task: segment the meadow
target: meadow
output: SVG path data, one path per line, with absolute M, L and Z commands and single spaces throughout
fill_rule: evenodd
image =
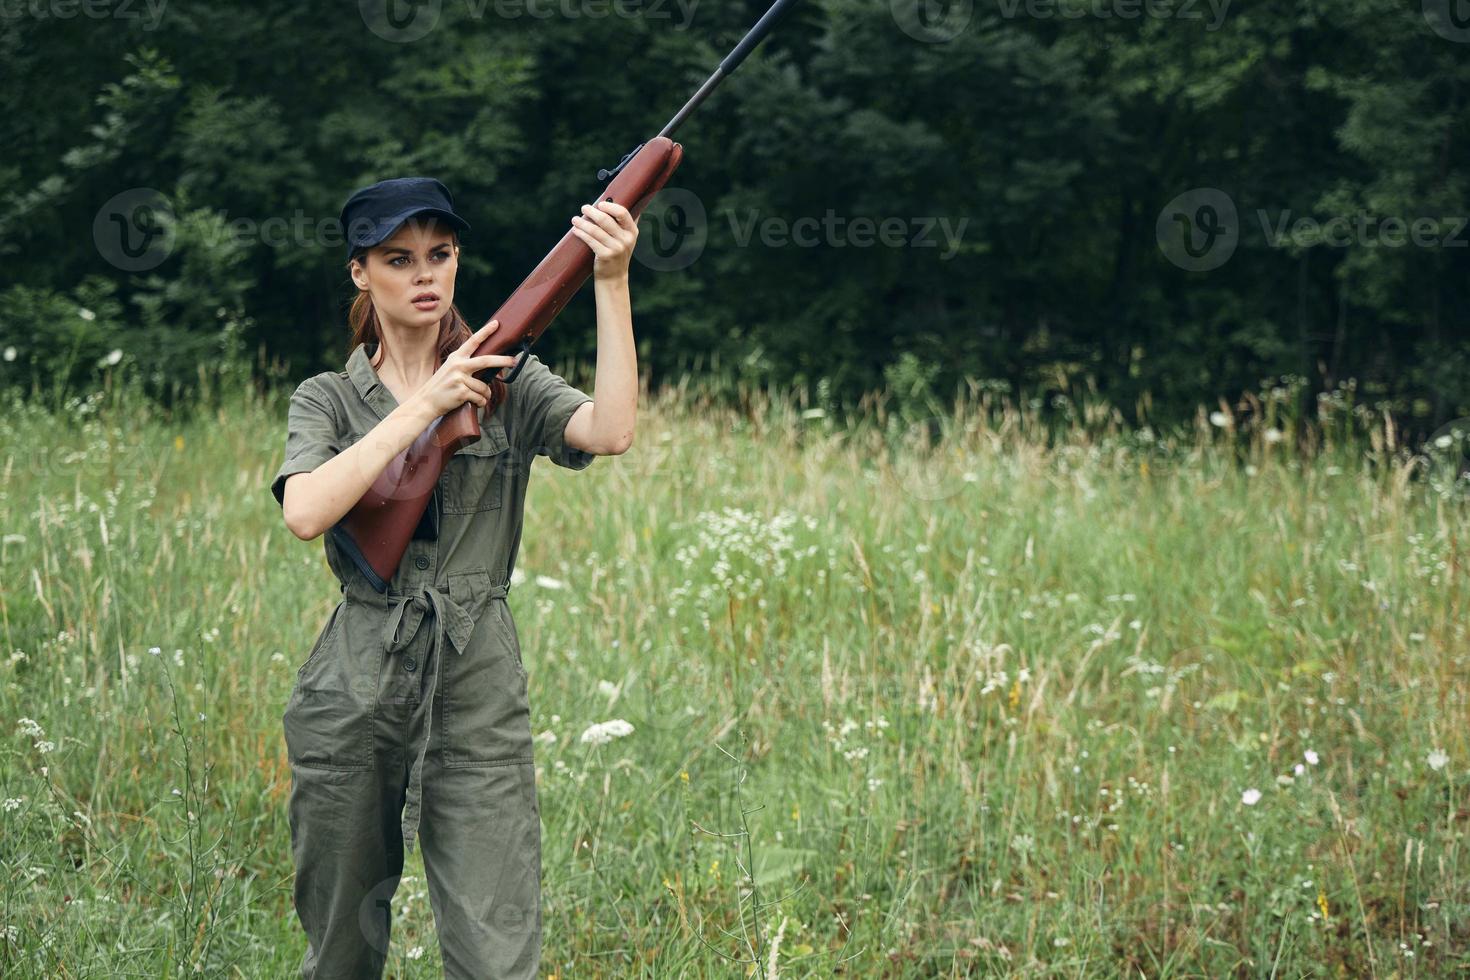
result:
M 556 977 L 1059 977 L 1454 976 L 1470 969 L 1470 740 L 1467 736 L 1470 504 L 1347 387 L 1296 413 L 1300 385 L 1288 378 L 1249 397 L 1251 412 L 1205 404 L 1188 426 L 1131 428 L 1086 386 L 1045 403 L 977 385 L 941 412 L 891 391 L 850 412 L 731 382 L 682 384 L 644 399 L 633 449 L 575 474 L 539 461 L 511 599 L 529 672 L 543 836 L 544 975 Z M 7 977 L 294 977 L 306 944 L 293 910 L 286 802 L 290 782 L 280 721 L 295 673 L 339 596 L 318 542 L 294 539 L 267 487 L 282 455 L 288 386 L 266 393 L 221 374 L 191 411 L 150 408 L 120 379 L 85 398 L 12 398 L 0 418 L 0 784 L 4 896 L 0 973 Z M 391 977 L 441 975 L 422 862 L 415 851 L 395 899 Z M 618 719 L 624 734 L 584 738 L 590 727 Z

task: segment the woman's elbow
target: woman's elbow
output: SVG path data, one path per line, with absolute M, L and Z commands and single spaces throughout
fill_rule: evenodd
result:
M 304 541 L 312 541 L 324 532 L 309 515 L 302 512 L 302 497 L 301 488 L 297 486 L 297 492 L 292 492 L 292 483 L 297 481 L 298 477 L 294 476 L 287 480 L 282 501 L 282 510 L 284 522 L 293 535 Z
M 283 511 L 284 520 L 289 531 L 300 540 L 309 542 L 319 536 L 322 532 L 307 520 L 304 516 L 296 514 L 287 506 Z

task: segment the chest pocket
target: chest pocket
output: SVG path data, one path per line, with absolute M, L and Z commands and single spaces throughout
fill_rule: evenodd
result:
M 509 445 L 502 423 L 497 420 L 483 424 L 480 439 L 462 448 L 449 459 L 443 479 L 443 512 L 447 514 L 464 514 L 496 510 L 502 508 L 505 480 L 505 470 L 510 460 Z

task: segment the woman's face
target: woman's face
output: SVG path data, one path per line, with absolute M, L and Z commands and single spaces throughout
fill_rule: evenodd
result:
M 379 319 L 406 329 L 434 328 L 449 310 L 453 301 L 459 251 L 451 230 L 441 222 L 408 219 L 390 237 L 354 262 L 351 275 L 359 288 L 368 290 Z

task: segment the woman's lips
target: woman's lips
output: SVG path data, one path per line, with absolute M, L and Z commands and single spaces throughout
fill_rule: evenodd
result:
M 435 299 L 414 300 L 413 304 L 417 309 L 426 311 L 431 310 L 437 307 L 439 301 L 436 297 Z

